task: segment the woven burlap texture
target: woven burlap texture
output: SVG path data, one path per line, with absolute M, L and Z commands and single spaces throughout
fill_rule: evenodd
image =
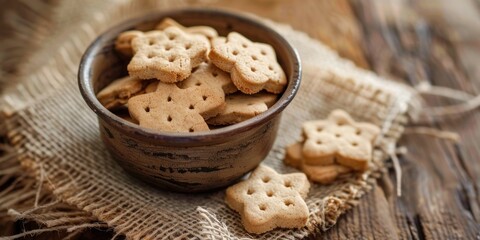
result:
M 66 37 L 58 49 L 49 54 L 50 60 L 24 78 L 22 82 L 1 99 L 4 112 L 10 113 L 6 123 L 9 138 L 24 166 L 35 171 L 37 180 L 41 179 L 56 199 L 89 213 L 116 230 L 117 234 L 125 234 L 128 238 L 137 239 L 198 238 L 204 239 L 277 238 L 302 238 L 320 230 L 325 230 L 335 224 L 339 216 L 358 202 L 359 198 L 375 184 L 375 180 L 384 168 L 384 163 L 402 133 L 409 102 L 413 96 L 409 90 L 401 85 L 382 79 L 370 72 L 357 68 L 350 62 L 341 58 L 333 51 L 302 33 L 285 26 L 263 19 L 259 19 L 283 35 L 299 52 L 303 65 L 303 78 L 301 87 L 296 97 L 283 114 L 277 140 L 265 163 L 282 173 L 298 171 L 283 164 L 284 146 L 299 140 L 302 121 L 325 118 L 332 109 L 342 108 L 358 120 L 372 122 L 383 130 L 375 145 L 375 149 L 370 170 L 361 175 L 347 176 L 328 186 L 313 185 L 306 201 L 311 213 L 307 227 L 296 230 L 278 229 L 262 235 L 251 235 L 244 231 L 238 214 L 224 204 L 224 191 L 202 194 L 179 194 L 158 190 L 127 175 L 108 154 L 99 137 L 97 118 L 83 101 L 76 85 L 77 66 L 82 53 L 93 38 L 113 24 L 123 19 L 143 13 L 153 5 L 124 4 L 111 9 L 90 13 L 95 17 L 78 25 L 72 36 Z

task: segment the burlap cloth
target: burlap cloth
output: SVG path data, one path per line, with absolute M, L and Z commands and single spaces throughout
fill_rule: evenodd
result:
M 76 74 L 81 55 L 88 45 L 101 31 L 123 20 L 164 6 L 146 0 L 147 4 L 122 3 L 96 11 L 84 12 L 83 21 L 66 23 L 70 28 L 60 30 L 54 37 L 57 44 L 40 47 L 24 68 L 31 71 L 18 76 L 18 84 L 8 90 L 1 99 L 2 109 L 5 114 L 5 127 L 9 141 L 15 150 L 15 161 L 19 160 L 26 169 L 33 170 L 37 183 L 35 190 L 22 190 L 24 195 L 36 199 L 34 209 L 46 209 L 60 202 L 73 206 L 71 215 L 65 212 L 57 216 L 57 224 L 50 222 L 45 227 L 70 230 L 84 227 L 99 226 L 103 223 L 132 239 L 155 239 L 184 238 L 218 239 L 255 238 L 302 238 L 318 231 L 325 230 L 335 224 L 339 216 L 358 202 L 361 196 L 375 184 L 376 179 L 385 168 L 385 162 L 394 151 L 396 142 L 402 133 L 409 104 L 413 97 L 412 92 L 402 85 L 380 78 L 374 74 L 356 67 L 319 42 L 287 26 L 261 19 L 284 36 L 299 51 L 303 64 L 303 78 L 301 87 L 295 99 L 284 112 L 276 143 L 264 163 L 283 173 L 297 171 L 283 164 L 284 146 L 299 140 L 301 123 L 307 120 L 325 118 L 332 109 L 342 108 L 359 120 L 372 122 L 382 128 L 382 133 L 375 145 L 375 149 L 370 170 L 361 175 L 349 175 L 328 186 L 314 184 L 306 201 L 311 213 L 308 224 L 305 228 L 296 230 L 275 230 L 262 235 L 249 235 L 243 228 L 238 214 L 224 204 L 224 191 L 201 194 L 180 194 L 157 190 L 129 176 L 108 154 L 99 137 L 98 126 L 95 114 L 85 104 L 78 90 Z M 22 218 L 33 218 L 33 210 L 24 212 L 10 210 L 9 214 Z M 54 197 L 48 198 L 51 203 L 39 199 L 40 192 L 45 190 Z M 327 72 L 333 72 L 337 77 L 333 79 L 325 77 Z

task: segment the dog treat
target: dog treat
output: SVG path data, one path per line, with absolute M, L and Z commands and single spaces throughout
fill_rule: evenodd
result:
M 133 30 L 131 31 L 127 31 L 120 34 L 117 38 L 115 42 L 115 50 L 126 56 L 130 56 L 129 57 L 133 56 L 132 46 L 131 45 L 133 38 L 139 37 L 144 35 L 144 33 L 140 31 Z
M 180 24 L 174 20 L 170 18 L 165 18 L 154 28 L 158 30 L 163 30 L 169 27 L 174 26 L 179 28 L 188 33 L 193 34 L 197 34 L 202 35 L 206 37 L 210 40 L 218 36 L 218 35 L 217 31 L 213 28 L 208 26 L 198 26 L 186 27 Z
M 334 164 L 326 166 L 318 165 L 317 166 L 311 165 L 307 165 L 303 164 L 301 170 L 307 175 L 309 179 L 315 182 L 323 184 L 328 184 L 334 181 L 339 176 L 343 174 L 348 173 L 352 171 L 352 169 L 338 164 Z
M 149 93 L 154 92 L 157 90 L 159 83 L 159 81 L 153 81 L 152 83 L 148 84 L 146 88 L 145 89 L 145 93 Z
M 299 142 L 289 145 L 286 149 L 286 153 L 284 161 L 285 164 L 301 170 L 307 175 L 309 179 L 315 182 L 323 184 L 327 184 L 332 182 L 339 176 L 343 174 L 348 173 L 352 171 L 352 169 L 338 164 L 324 165 L 308 165 L 304 164 L 303 160 L 302 155 L 303 144 Z
M 178 86 L 183 89 L 191 87 L 196 86 L 208 85 L 214 88 L 222 88 L 225 94 L 230 94 L 235 92 L 238 90 L 231 80 L 229 74 L 221 70 L 212 64 L 210 63 L 203 63 L 198 66 L 187 79 L 178 83 Z
M 254 94 L 264 89 L 269 92 L 277 94 L 282 92 L 286 85 L 287 81 L 285 74 L 281 67 L 276 60 L 276 55 L 274 49 L 268 44 L 253 42 L 236 32 L 232 32 L 226 37 L 219 37 L 212 40 L 212 48 L 209 54 L 209 58 L 216 66 L 225 71 L 230 73 L 233 82 L 241 92 L 248 94 Z
M 193 68 L 199 65 L 207 59 L 207 52 L 210 44 L 202 36 L 188 34 L 177 27 L 167 27 L 164 31 L 154 30 L 133 38 L 131 45 L 134 55 L 127 67 L 130 75 L 142 79 L 150 79 L 155 78 L 166 83 L 174 83 L 185 79 L 190 75 Z
M 275 103 L 277 97 L 275 94 L 263 93 L 259 93 L 252 95 L 238 94 L 228 95 L 225 100 L 226 104 L 225 108 L 216 116 L 207 120 L 207 123 L 213 125 L 227 125 L 237 123 L 251 118 L 264 112 Z
M 341 110 L 335 110 L 330 114 L 326 120 L 311 121 L 304 123 L 303 130 L 306 140 L 303 149 L 303 157 L 306 165 L 330 165 L 335 163 L 357 170 L 362 171 L 368 169 L 368 163 L 372 154 L 372 143 L 381 130 L 373 124 L 365 123 L 358 123 L 353 120 L 348 113 Z
M 301 169 L 301 165 L 303 164 L 302 159 L 302 154 L 303 144 L 299 142 L 297 142 L 286 147 L 286 152 L 284 160 L 284 163 L 295 168 Z
M 219 89 L 198 86 L 186 89 L 180 89 L 174 84 L 168 84 L 159 82 L 156 91 L 136 96 L 132 98 L 128 101 L 128 107 L 130 114 L 134 120 L 139 122 L 139 125 L 143 127 L 161 131 L 178 132 L 196 132 L 210 130 L 204 119 L 214 116 L 220 112 L 224 106 L 223 90 Z
M 259 234 L 272 230 L 278 227 L 283 228 L 300 228 L 305 226 L 308 220 L 309 211 L 304 200 L 309 192 L 310 184 L 304 173 L 279 174 L 272 169 L 264 165 L 260 165 L 257 169 L 254 170 L 248 179 L 226 189 L 226 202 L 228 206 L 238 212 L 241 216 L 243 225 L 248 232 Z
M 170 18 L 166 18 L 155 27 L 156 30 L 164 30 L 169 27 L 174 26 L 190 34 L 197 34 L 205 37 L 210 40 L 218 36 L 218 34 L 216 30 L 210 27 L 206 26 L 201 26 L 185 27 L 174 20 Z M 132 31 L 127 31 L 120 34 L 117 38 L 115 44 L 115 49 L 124 55 L 129 57 L 133 56 L 133 53 L 131 43 L 133 38 L 144 35 L 144 33 L 140 31 L 134 30 L 130 30 Z
M 148 81 L 143 80 L 133 77 L 127 76 L 115 80 L 97 94 L 97 98 L 103 106 L 110 110 L 114 109 L 127 103 L 128 99 L 143 92 L 143 88 Z

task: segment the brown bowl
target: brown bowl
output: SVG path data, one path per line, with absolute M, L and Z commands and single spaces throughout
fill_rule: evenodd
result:
M 78 75 L 80 91 L 87 104 L 98 116 L 101 137 L 108 150 L 121 166 L 130 173 L 148 182 L 169 190 L 188 192 L 198 192 L 226 186 L 234 182 L 253 169 L 267 156 L 275 140 L 282 112 L 295 96 L 301 80 L 301 71 L 300 60 L 296 52 L 285 39 L 272 29 L 254 20 L 231 13 L 218 10 L 185 9 L 157 13 L 127 21 L 112 28 L 99 36 L 87 49 L 81 61 Z M 116 78 L 127 75 L 126 69 L 127 61 L 114 51 L 114 41 L 118 34 L 124 31 L 136 29 L 141 30 L 150 30 L 165 17 L 169 17 L 186 26 L 199 25 L 211 26 L 224 36 L 229 32 L 236 31 L 255 41 L 267 43 L 274 47 L 278 60 L 286 73 L 289 82 L 285 91 L 274 105 L 264 113 L 243 122 L 229 126 L 204 132 L 184 133 L 160 132 L 143 128 L 120 118 L 102 106 L 96 97 L 96 93 Z

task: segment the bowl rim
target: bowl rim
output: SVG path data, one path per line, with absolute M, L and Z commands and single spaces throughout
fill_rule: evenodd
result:
M 135 134 L 135 135 L 151 139 L 167 141 L 173 143 L 182 143 L 202 141 L 216 140 L 228 137 L 232 137 L 236 134 L 242 133 L 266 123 L 274 117 L 282 112 L 293 99 L 297 93 L 300 86 L 302 75 L 301 61 L 298 53 L 283 36 L 268 26 L 252 18 L 233 12 L 224 10 L 204 8 L 184 8 L 182 9 L 159 11 L 142 16 L 125 20 L 101 33 L 89 46 L 84 53 L 81 59 L 78 72 L 78 83 L 81 94 L 88 106 L 95 112 L 97 116 L 108 122 L 109 121 L 115 123 L 118 127 Z M 124 31 L 142 22 L 157 18 L 168 17 L 174 17 L 176 15 L 185 13 L 194 14 L 212 14 L 219 15 L 250 24 L 267 32 L 283 45 L 293 61 L 292 79 L 288 79 L 288 83 L 286 88 L 277 102 L 266 111 L 250 119 L 231 125 L 210 130 L 190 133 L 191 132 L 164 132 L 140 127 L 138 124 L 132 123 L 123 119 L 104 107 L 98 100 L 94 91 L 93 86 L 90 82 L 92 65 L 96 53 L 101 52 L 106 36 L 113 32 Z

